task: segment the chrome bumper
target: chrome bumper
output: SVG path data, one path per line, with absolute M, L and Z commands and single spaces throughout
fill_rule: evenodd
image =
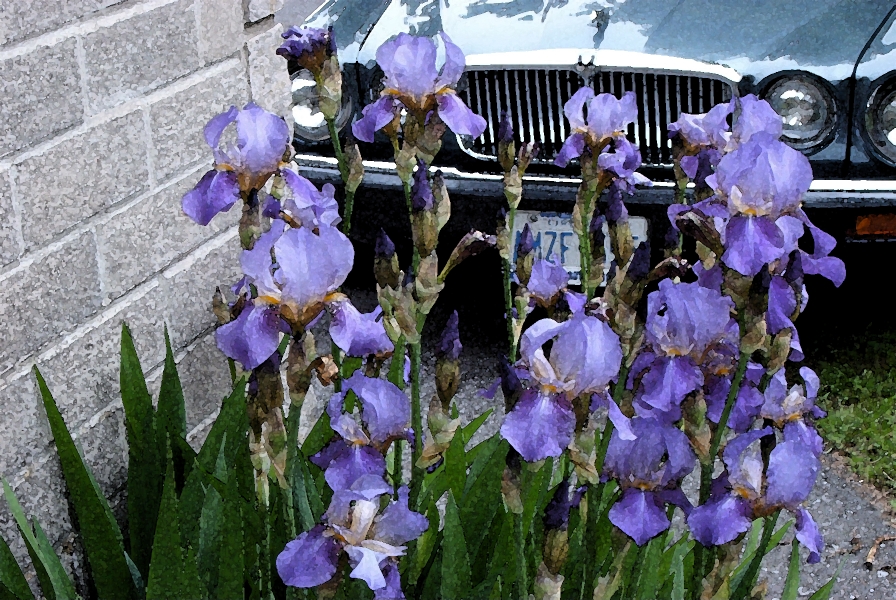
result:
M 814 180 L 804 199 L 804 206 L 811 208 L 855 208 L 896 207 L 896 181 L 854 180 Z M 499 198 L 503 197 L 502 176 L 489 173 L 467 173 L 454 168 L 442 168 L 441 170 L 450 193 Z M 524 197 L 528 200 L 569 203 L 574 199 L 580 178 L 573 178 L 528 175 L 523 177 L 524 187 Z M 336 159 L 317 155 L 299 154 L 293 159 L 300 174 L 314 181 L 339 184 L 340 178 Z M 363 186 L 381 189 L 401 189 L 401 182 L 391 162 L 365 161 Z M 657 182 L 651 187 L 639 189 L 625 201 L 630 204 L 651 204 L 655 205 L 672 204 L 674 196 L 674 185 L 670 182 Z

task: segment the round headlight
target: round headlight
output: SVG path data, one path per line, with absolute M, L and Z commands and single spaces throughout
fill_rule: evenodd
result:
M 825 142 L 835 126 L 836 106 L 825 85 L 811 76 L 799 75 L 784 77 L 773 82 L 763 96 L 781 117 L 783 125 L 783 141 L 797 149 L 807 149 Z
M 896 80 L 892 80 L 878 87 L 870 97 L 866 114 L 866 130 L 874 148 L 883 159 L 890 164 L 896 166 Z
M 293 103 L 292 112 L 297 136 L 303 139 L 316 142 L 325 140 L 329 138 L 329 133 L 324 115 L 319 109 L 319 105 L 315 82 L 313 76 L 309 71 L 302 69 L 295 74 L 292 80 L 292 99 Z M 351 99 L 343 93 L 342 107 L 336 117 L 336 124 L 337 130 L 341 130 L 349 121 L 352 111 Z

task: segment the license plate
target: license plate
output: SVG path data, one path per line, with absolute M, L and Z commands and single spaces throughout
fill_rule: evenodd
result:
M 577 237 L 573 229 L 571 214 L 517 210 L 513 226 L 514 254 L 524 225 L 528 224 L 535 241 L 537 258 L 547 258 L 554 257 L 559 260 L 569 274 L 569 284 L 579 284 L 581 264 Z M 648 238 L 648 230 L 647 218 L 630 216 L 629 221 L 635 247 Z M 605 239 L 604 243 L 607 260 L 604 266 L 604 276 L 609 272 L 609 263 L 613 260 L 606 222 L 604 228 Z

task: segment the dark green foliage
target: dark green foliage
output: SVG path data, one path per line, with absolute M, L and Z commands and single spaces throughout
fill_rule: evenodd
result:
M 464 536 L 464 529 L 461 524 L 460 515 L 453 493 L 449 490 L 443 532 L 440 597 L 446 600 L 463 600 L 470 597 L 471 583 L 470 561 Z
M 800 563 L 798 542 L 795 538 L 792 542 L 791 555 L 784 587 L 782 593 L 781 600 L 796 600 L 798 596 L 798 591 L 800 580 Z
M 0 538 L 0 600 L 31 600 L 33 596 L 28 584 L 11 551 L 4 539 Z
M 830 580 L 810 597 L 809 600 L 829 600 L 833 591 L 836 580 L 837 581 L 843 562 L 841 562 L 836 571 Z
M 74 588 L 58 557 L 53 550 L 36 521 L 34 530 L 28 521 L 17 499 L 5 479 L 3 479 L 4 493 L 6 499 L 34 566 L 43 595 L 49 600 L 73 600 L 78 597 Z
M 460 515 L 470 553 L 475 556 L 483 538 L 488 531 L 490 523 L 496 511 L 503 510 L 501 491 L 501 483 L 505 464 L 505 460 L 509 447 L 506 441 L 494 437 L 479 445 L 487 447 L 476 458 L 470 467 L 460 506 Z
M 137 598 L 139 594 L 131 575 L 125 554 L 121 532 L 108 504 L 92 474 L 85 464 L 69 432 L 54 400 L 42 376 L 35 366 L 34 371 L 55 443 L 61 467 L 80 529 L 81 536 L 94 584 L 100 597 L 107 598 Z M 132 512 L 132 519 L 137 518 Z
M 301 450 L 306 457 L 310 457 L 321 450 L 330 442 L 335 434 L 330 426 L 330 420 L 326 411 L 324 411 L 309 433 L 302 445 Z
M 199 453 L 187 443 L 183 392 L 166 332 L 166 357 L 157 410 L 153 405 L 129 331 L 122 329 L 121 385 L 129 446 L 130 557 L 105 499 L 74 445 L 43 378 L 37 376 L 82 535 L 94 588 L 100 598 L 197 598 L 267 600 L 316 600 L 318 592 L 287 587 L 276 573 L 276 557 L 291 539 L 319 523 L 332 495 L 321 470 L 308 459 L 335 439 L 326 412 L 298 448 L 299 410 L 287 417 L 287 477 L 291 487 L 282 489 L 270 479 L 268 507 L 259 507 L 249 450 L 245 380 L 240 380 L 224 403 Z M 409 544 L 400 565 L 406 596 L 412 600 L 520 599 L 534 592 L 547 534 L 542 517 L 555 489 L 570 467 L 564 460 L 522 465 L 518 471 L 522 514 L 509 513 L 501 490 L 510 446 L 497 435 L 467 449 L 473 436 L 488 417 L 488 412 L 458 430 L 439 468 L 425 474 L 413 509 L 426 514 L 430 529 Z M 697 544 L 686 537 L 676 541 L 670 531 L 639 548 L 611 525 L 607 514 L 621 492 L 613 482 L 590 486 L 581 506 L 571 510 L 568 527 L 568 556 L 562 567 L 562 600 L 604 599 L 608 600 L 693 599 L 702 592 L 691 589 Z M 37 522 L 29 524 L 8 487 L 6 494 L 29 551 L 45 596 L 53 600 L 76 600 L 76 591 Z M 741 562 L 728 576 L 716 598 L 738 598 L 754 587 L 762 557 L 781 541 L 790 523 L 776 531 L 756 525 L 748 536 Z M 0 600 L 28 600 L 32 594 L 7 546 L 0 541 Z M 363 581 L 348 577 L 352 567 L 343 558 L 341 580 L 333 600 L 370 600 L 374 596 Z M 793 598 L 799 585 L 798 553 L 793 552 L 783 598 Z M 437 500 L 447 496 L 447 506 L 441 530 Z M 811 598 L 821 600 L 830 597 L 832 582 Z M 348 360 L 341 367 L 348 372 L 357 367 Z
M 169 456 L 153 546 L 146 593 L 146 600 L 165 600 L 175 598 L 193 598 L 200 599 L 208 597 L 199 577 L 195 552 L 192 547 L 182 548 L 178 502 L 176 494 L 173 462 Z
M 148 573 L 157 516 L 160 504 L 164 477 L 164 457 L 156 426 L 156 417 L 151 398 L 146 385 L 143 373 L 129 329 L 123 323 L 121 337 L 121 356 L 120 385 L 128 444 L 128 502 L 130 555 L 145 581 Z
M 445 485 L 452 493 L 455 498 L 461 498 L 467 478 L 467 465 L 466 454 L 464 446 L 463 435 L 455 435 L 450 444 L 444 456 L 444 472 L 442 476 L 445 480 Z
M 891 330 L 869 330 L 838 335 L 826 342 L 811 366 L 815 369 L 821 381 L 818 403 L 829 415 L 816 424 L 825 440 L 848 458 L 850 465 L 860 476 L 887 491 L 896 491 L 896 380 L 896 338 Z

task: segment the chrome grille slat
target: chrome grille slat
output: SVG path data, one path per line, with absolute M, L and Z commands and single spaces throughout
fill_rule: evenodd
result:
M 555 112 L 550 93 L 550 83 L 548 74 L 546 72 L 545 81 L 546 94 L 545 95 L 547 107 L 547 114 L 549 126 L 550 140 L 556 140 L 554 122 L 555 116 Z
M 485 116 L 488 124 L 489 142 L 491 146 L 491 150 L 490 154 L 496 155 L 497 151 L 494 144 L 496 130 L 495 127 L 495 122 L 493 117 L 494 111 L 492 107 L 492 98 L 489 86 L 489 80 L 486 74 L 482 74 L 484 82 L 486 104 L 487 108 L 487 114 Z M 476 73 L 477 77 L 480 73 Z
M 558 102 L 558 109 L 556 115 L 556 117 L 552 116 L 552 121 L 555 117 L 560 125 L 560 138 L 564 140 L 567 137 L 565 124 L 567 120 L 561 115 L 564 105 L 563 96 L 560 85 L 560 73 L 557 71 L 555 75 L 556 79 L 556 86 Z
M 514 126 L 514 134 L 517 144 L 536 141 L 541 145 L 538 162 L 552 162 L 570 132 L 569 123 L 562 114 L 563 106 L 577 90 L 587 84 L 573 69 L 517 68 L 497 70 L 479 69 L 467 71 L 468 84 L 457 92 L 467 105 L 484 117 L 487 123 L 486 131 L 475 140 L 463 139 L 462 146 L 469 154 L 484 159 L 495 159 L 497 152 L 497 136 L 501 113 L 507 111 Z M 713 105 L 731 99 L 732 85 L 728 80 L 705 74 L 666 74 L 632 70 L 607 70 L 595 72 L 590 84 L 596 93 L 610 93 L 618 97 L 629 91 L 635 92 L 639 118 L 627 128 L 629 139 L 640 148 L 644 165 L 670 165 L 672 161 L 671 143 L 667 131 L 668 125 L 678 119 L 681 112 L 700 113 L 708 111 Z

